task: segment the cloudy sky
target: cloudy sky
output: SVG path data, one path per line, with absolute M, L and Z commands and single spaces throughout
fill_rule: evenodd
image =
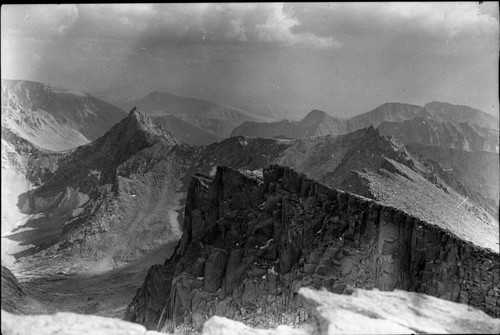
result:
M 349 116 L 369 111 L 385 102 L 395 101 L 422 105 L 433 100 L 444 101 L 471 106 L 498 116 L 498 83 L 499 23 L 497 2 L 423 3 L 280 3 L 210 4 L 4 5 L 1 9 L 1 35 L 2 78 L 33 80 L 99 94 L 110 99 L 136 98 L 153 91 L 163 91 L 221 102 L 265 114 L 291 118 L 301 117 L 312 109 L 320 109 L 337 116 Z

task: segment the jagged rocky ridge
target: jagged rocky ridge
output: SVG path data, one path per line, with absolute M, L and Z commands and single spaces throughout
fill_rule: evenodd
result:
M 460 239 L 448 231 L 422 221 L 399 210 L 357 195 L 326 187 L 286 167 L 272 165 L 261 173 L 240 171 L 218 166 L 215 177 L 197 176 L 191 181 L 186 206 L 182 238 L 173 256 L 162 265 L 155 265 L 149 271 L 144 283 L 127 309 L 125 318 L 144 325 L 149 329 L 161 326 L 168 330 L 182 323 L 192 325 L 196 330 L 211 315 L 221 315 L 256 326 L 270 327 L 280 324 L 306 321 L 308 317 L 295 295 L 302 286 L 323 287 L 335 293 L 348 293 L 357 287 L 384 290 L 401 289 L 423 293 L 449 300 L 470 304 L 493 316 L 500 316 L 500 260 L 498 254 Z
M 154 126 L 150 118 L 142 112 L 132 111 L 130 115 L 99 140 L 64 155 L 58 155 L 57 168 L 46 173 L 43 185 L 25 194 L 19 203 L 25 214 L 34 214 L 23 227 L 33 227 L 35 230 L 14 232 L 7 238 L 33 245 L 30 249 L 17 252 L 15 257 L 24 259 L 17 265 L 28 271 L 40 266 L 46 268 L 47 263 L 58 266 L 56 271 L 73 272 L 83 268 L 106 269 L 136 260 L 146 252 L 170 241 L 176 241 L 181 233 L 176 222 L 182 222 L 182 210 L 191 175 L 198 172 L 213 173 L 217 164 L 246 169 L 260 169 L 273 163 L 291 166 L 330 186 L 337 187 L 379 200 L 385 196 L 373 191 L 373 184 L 384 185 L 391 181 L 391 191 L 406 192 L 405 187 L 418 185 L 410 196 L 412 214 L 433 223 L 452 222 L 461 230 L 459 236 L 480 245 L 494 247 L 495 234 L 490 221 L 462 206 L 449 213 L 441 200 L 449 206 L 457 206 L 462 200 L 452 188 L 460 192 L 464 186 L 446 171 L 413 156 L 398 141 L 382 137 L 374 127 L 344 135 L 289 141 L 236 137 L 205 147 L 194 147 L 178 144 L 171 136 Z M 356 176 L 364 171 L 386 178 L 373 181 Z M 434 191 L 433 208 L 421 201 L 430 190 Z M 386 204 L 398 207 L 399 198 L 384 199 Z

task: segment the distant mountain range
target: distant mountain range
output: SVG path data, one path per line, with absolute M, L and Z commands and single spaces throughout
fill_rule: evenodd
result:
M 247 121 L 257 121 L 264 122 L 273 120 L 273 119 L 255 115 L 238 108 L 198 99 L 192 98 L 161 92 L 153 92 L 140 99 L 120 102 L 118 105 L 126 110 L 136 106 L 151 116 L 155 122 L 168 126 L 173 121 L 179 126 L 184 128 L 188 132 L 177 131 L 180 140 L 186 143 L 193 144 L 210 144 L 216 139 L 220 139 L 228 137 L 234 128 Z M 208 142 L 207 132 L 212 136 L 212 141 Z M 166 128 L 176 134 L 174 127 Z M 186 123 L 192 126 L 187 128 Z M 178 120 L 172 119 L 174 115 Z M 180 121 L 186 122 L 181 125 Z
M 213 134 L 228 134 L 230 126 L 254 118 L 244 111 L 205 101 L 156 92 L 136 101 L 124 102 L 123 108 L 133 107 L 126 118 L 122 110 L 81 92 L 53 88 L 40 83 L 17 81 L 2 81 L 2 103 L 6 114 L 2 113 L 2 176 L 6 183 L 2 190 L 2 219 L 5 233 L 20 224 L 40 230 L 18 231 L 14 239 L 27 239 L 33 248 L 16 251 L 16 257 L 22 257 L 54 247 L 68 249 L 67 239 L 83 241 L 100 229 L 110 231 L 128 229 L 149 239 L 176 232 L 175 218 L 191 175 L 199 172 L 209 173 L 218 165 L 259 170 L 272 162 L 292 167 L 321 182 L 395 205 L 402 205 L 384 186 L 390 180 L 372 172 L 382 170 L 409 177 L 396 184 L 423 178 L 413 190 L 415 197 L 426 190 L 420 187 L 426 183 L 445 192 L 439 195 L 448 198 L 466 197 L 494 216 L 498 202 L 498 193 L 492 185 L 498 184 L 498 166 L 494 154 L 485 152 L 498 150 L 493 137 L 498 128 L 494 117 L 468 107 L 433 102 L 422 107 L 398 103 L 387 103 L 370 112 L 348 119 L 336 118 L 316 109 L 299 122 L 282 121 L 271 123 L 245 122 L 231 133 L 248 132 L 253 134 L 254 139 L 237 136 L 225 140 Z M 99 248 L 94 237 L 91 249 L 114 258 L 118 263 L 128 258 L 135 259 L 137 250 L 124 252 L 107 248 L 114 246 L 109 240 Z M 121 223 L 113 228 L 115 220 L 108 216 L 109 205 L 129 209 L 127 229 Z M 160 233 L 154 229 L 147 233 L 136 221 L 141 217 L 144 225 L 155 225 L 159 216 L 168 217 L 169 227 Z M 415 215 L 429 210 L 434 221 L 448 215 L 438 207 L 416 205 Z M 132 203 L 139 200 L 151 207 L 145 212 L 139 211 Z M 148 107 L 148 112 L 140 111 L 135 105 Z M 181 142 L 205 146 L 182 146 Z M 172 202 L 159 208 L 159 201 Z M 50 153 L 43 149 L 56 151 L 67 150 L 62 153 Z M 72 241 L 70 249 L 77 248 Z M 102 228 L 94 227 L 99 221 Z
M 382 134 L 386 136 L 393 136 L 405 143 L 416 143 L 451 148 L 457 148 L 469 151 L 485 151 L 498 152 L 498 134 L 499 120 L 491 115 L 466 106 L 460 106 L 437 102 L 431 102 L 424 106 L 420 106 L 398 103 L 386 103 L 369 112 L 347 119 L 340 119 L 318 110 L 313 110 L 300 121 L 289 121 L 285 120 L 271 123 L 246 122 L 232 131 L 231 136 L 241 135 L 246 136 L 272 138 L 276 137 L 299 138 L 308 138 L 330 134 L 338 135 L 348 133 L 371 125 L 380 128 Z
M 172 133 L 181 142 L 193 145 L 207 145 L 228 137 L 232 129 L 246 121 L 270 121 L 274 119 L 254 115 L 237 108 L 203 100 L 159 92 L 153 92 L 140 99 L 120 102 L 118 107 L 97 98 L 87 93 L 81 91 L 58 88 L 37 82 L 18 80 L 2 80 L 2 127 L 44 149 L 55 151 L 68 150 L 93 141 L 110 129 L 113 125 L 125 117 L 127 112 L 137 106 L 149 114 L 154 122 Z
M 136 260 L 149 250 L 179 237 L 178 212 L 184 202 L 190 178 L 197 173 L 211 174 L 218 164 L 252 170 L 276 163 L 293 167 L 326 184 L 378 200 L 395 207 L 404 207 L 406 211 L 424 220 L 450 229 L 463 238 L 488 247 L 494 244 L 493 239 L 473 234 L 470 224 L 487 229 L 494 226 L 492 216 L 473 203 L 455 208 L 468 193 L 474 203 L 476 198 L 460 180 L 437 165 L 411 153 L 397 140 L 384 137 L 373 127 L 338 136 L 326 136 L 300 140 L 288 140 L 236 137 L 201 147 L 182 145 L 168 132 L 157 126 L 146 113 L 133 108 L 128 116 L 97 140 L 67 153 L 44 156 L 42 152 L 33 151 L 31 157 L 47 167 L 36 175 L 41 182 L 39 186 L 20 195 L 17 205 L 22 214 L 27 215 L 24 223 L 5 236 L 8 241 L 23 241 L 24 248 L 10 249 L 17 259 L 22 258 L 24 266 L 46 265 L 57 258 L 53 266 L 80 269 L 88 266 L 105 269 Z M 430 204 L 426 199 L 431 192 L 433 200 Z
M 14 273 L 39 278 L 40 290 L 51 287 L 51 281 L 72 278 L 74 290 L 80 290 L 79 273 L 113 274 L 99 292 L 107 291 L 100 309 L 156 329 L 162 321 L 162 309 L 180 321 L 185 310 L 208 315 L 217 292 L 224 276 L 224 289 L 238 286 L 230 309 L 240 311 L 239 301 L 267 301 L 268 295 L 254 284 L 257 279 L 278 296 L 276 276 L 300 275 L 305 284 L 326 285 L 340 292 L 347 291 L 347 283 L 383 289 L 409 284 L 396 270 L 415 279 L 411 286 L 437 296 L 436 279 L 451 300 L 458 300 L 458 287 L 469 293 L 469 285 L 458 286 L 461 266 L 471 271 L 469 280 L 474 282 L 476 255 L 495 260 L 499 242 L 498 207 L 499 161 L 495 146 L 492 134 L 499 134 L 492 117 L 467 107 L 436 103 L 420 106 L 391 103 L 350 119 L 340 119 L 316 110 L 297 122 L 259 123 L 244 111 L 204 101 L 153 92 L 140 102 L 132 102 L 128 115 L 84 93 L 54 89 L 42 84 L 18 83 L 6 85 L 2 102 L 8 110 L 2 123 L 2 260 Z M 12 310 L 38 308 L 27 300 L 9 272 L 1 272 L 12 291 L 5 298 Z M 252 119 L 236 129 L 257 129 L 259 137 L 239 136 L 224 138 L 218 132 L 229 135 L 230 126 Z M 496 270 L 487 266 L 475 285 L 497 285 L 489 279 Z M 200 304 L 187 303 L 188 308 L 176 309 L 184 298 L 194 296 L 204 291 Z M 496 302 L 471 298 L 467 301 L 489 312 Z M 112 125 L 99 105 L 125 116 Z M 141 290 L 128 281 L 133 272 L 134 278 L 147 277 Z M 92 125 L 101 123 L 102 134 L 90 141 Z M 85 312 L 93 301 L 70 308 Z M 141 266 L 166 259 L 165 266 Z M 137 292 L 127 310 L 122 298 L 130 299 Z M 294 277 L 287 277 L 292 281 L 282 287 L 293 290 Z M 72 132 L 82 135 L 66 143 Z M 113 292 L 115 280 L 124 290 Z M 323 276 L 320 283 L 311 277 L 315 273 Z M 49 291 L 33 297 L 40 299 L 50 295 Z M 449 265 L 427 262 L 438 259 Z M 141 103 L 150 111 L 141 111 Z M 120 299 L 108 298 L 120 294 Z
M 70 149 L 94 140 L 101 136 L 115 124 L 127 115 L 124 111 L 112 105 L 83 92 L 72 90 L 57 88 L 38 82 L 15 80 L 2 80 L 2 129 L 7 129 L 43 149 L 58 151 Z

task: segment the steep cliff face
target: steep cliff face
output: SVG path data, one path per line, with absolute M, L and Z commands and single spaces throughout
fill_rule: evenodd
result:
M 184 322 L 198 328 L 208 317 L 216 314 L 245 322 L 255 326 L 273 326 L 278 324 L 304 321 L 308 317 L 296 296 L 298 288 L 304 286 L 323 287 L 332 292 L 347 293 L 358 287 L 372 289 L 391 290 L 396 288 L 424 293 L 449 300 L 467 303 L 495 316 L 500 316 L 500 292 L 498 292 L 500 263 L 499 254 L 473 245 L 438 227 L 419 220 L 401 211 L 362 197 L 326 187 L 286 167 L 274 165 L 263 170 L 263 178 L 258 173 L 242 172 L 220 166 L 214 178 L 202 177 L 193 178 L 186 207 L 182 238 L 173 256 L 162 265 L 152 266 L 144 283 L 127 309 L 125 319 L 144 324 L 148 328 L 163 327 L 167 329 Z

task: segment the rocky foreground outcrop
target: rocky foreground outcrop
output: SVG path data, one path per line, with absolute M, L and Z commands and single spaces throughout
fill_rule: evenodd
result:
M 19 314 L 47 313 L 48 311 L 44 305 L 29 295 L 28 294 L 26 289 L 20 284 L 18 280 L 12 272 L 2 264 L 1 269 L 1 304 L 2 312 L 6 311 L 10 313 Z M 3 332 L 3 325 L 2 330 Z
M 2 310 L 1 313 L 1 327 L 2 335 L 51 335 L 55 334 L 74 335 L 92 334 L 101 335 L 150 335 L 161 334 L 155 331 L 147 331 L 143 326 L 117 319 L 91 315 L 84 315 L 72 313 L 58 313 L 50 315 L 15 315 Z
M 214 315 L 224 316 L 259 327 L 273 327 L 280 324 L 308 322 L 308 314 L 296 294 L 300 287 L 309 286 L 343 294 L 352 292 L 356 288 L 414 291 L 474 306 L 493 316 L 500 316 L 500 259 L 498 254 L 457 238 L 454 234 L 415 218 L 399 210 L 353 194 L 329 188 L 286 167 L 273 165 L 261 172 L 243 172 L 220 166 L 214 178 L 199 176 L 194 178 L 189 189 L 182 238 L 173 256 L 162 265 L 155 265 L 149 271 L 144 283 L 127 309 L 125 318 L 153 329 L 160 325 L 169 331 L 182 323 L 199 329 L 208 318 Z
M 343 295 L 322 291 L 317 291 L 306 288 L 301 288 L 298 293 L 300 299 L 314 319 L 310 326 L 296 329 L 286 326 L 280 326 L 275 329 L 253 329 L 241 323 L 221 317 L 215 316 L 210 319 L 204 324 L 203 335 L 268 335 L 291 334 L 297 335 L 320 334 L 392 334 L 436 333 L 440 334 L 453 333 L 498 333 L 500 329 L 500 320 L 488 316 L 484 313 L 464 304 L 455 303 L 417 293 L 398 290 L 390 292 L 384 292 L 376 290 L 371 291 L 356 289 L 352 295 Z
M 422 294 L 397 290 L 390 292 L 384 292 L 376 290 L 369 291 L 356 288 L 351 296 L 306 288 L 301 288 L 298 292 L 298 297 L 311 317 L 309 322 L 294 328 L 289 325 L 281 325 L 273 329 L 256 329 L 237 321 L 215 315 L 203 324 L 203 335 L 302 335 L 325 334 L 393 334 L 435 333 L 443 334 L 450 333 L 500 333 L 500 319 L 495 319 L 472 307 L 432 297 Z M 58 313 L 54 315 L 26 316 L 18 316 L 2 311 L 2 334 L 7 335 L 20 334 L 24 335 L 37 334 L 100 334 L 104 335 L 119 334 L 141 334 L 152 335 L 161 333 L 146 330 L 143 326 L 115 319 L 95 316 L 70 313 Z M 174 334 L 189 334 L 197 332 L 183 325 L 175 329 Z
M 23 301 L 26 296 L 26 294 L 23 289 L 19 284 L 17 278 L 13 275 L 11 271 L 2 265 L 1 268 L 1 293 L 2 309 L 3 309 L 12 313 L 19 313 L 23 311 Z

